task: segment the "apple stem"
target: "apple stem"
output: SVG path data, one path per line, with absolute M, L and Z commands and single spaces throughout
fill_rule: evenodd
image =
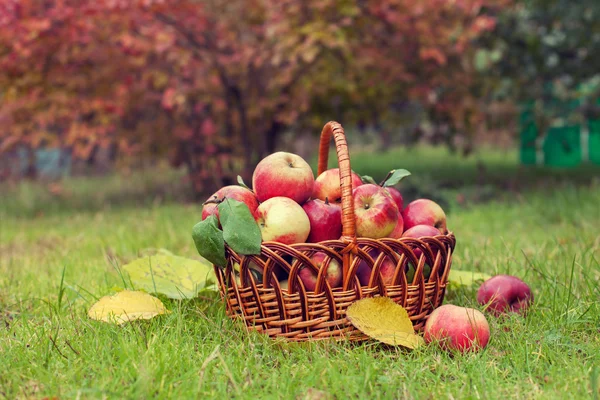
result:
M 329 205 L 328 197 L 326 197 L 325 200 L 325 204 L 328 205 Z
M 383 186 L 385 183 L 394 172 L 394 170 L 392 170 L 388 172 L 386 176 L 381 182 L 379 185 L 379 186 L 383 187 Z
M 219 204 L 225 200 L 227 198 L 225 197 L 224 197 L 220 199 L 216 196 L 213 197 L 215 198 L 205 201 L 203 204 L 203 205 L 208 204 Z

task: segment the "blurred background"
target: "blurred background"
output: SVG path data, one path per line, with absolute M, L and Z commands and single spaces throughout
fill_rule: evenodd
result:
M 382 178 L 391 168 L 406 168 L 414 174 L 401 183 L 405 197 L 429 196 L 449 207 L 508 197 L 540 187 L 555 190 L 559 184 L 598 184 L 600 170 L 600 3 L 596 0 L 308 0 L 304 1 L 272 0 L 3 0 L 0 4 L 0 183 L 5 211 L 34 216 L 55 209 L 91 209 L 124 204 L 154 204 L 167 201 L 198 202 L 222 186 L 236 183 L 238 174 L 249 184 L 254 166 L 263 157 L 276 150 L 294 151 L 315 166 L 319 132 L 328 120 L 339 120 L 347 132 L 353 168 L 361 174 Z

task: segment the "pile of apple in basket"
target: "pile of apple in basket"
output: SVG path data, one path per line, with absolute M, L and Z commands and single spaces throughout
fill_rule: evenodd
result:
M 201 217 L 205 224 L 205 235 L 196 236 L 205 243 L 196 243 L 200 254 L 219 266 L 225 263 L 218 240 L 206 240 L 210 231 L 218 232 L 220 212 L 235 213 L 239 220 L 243 220 L 244 203 L 249 213 L 244 219 L 254 218 L 261 240 L 276 242 L 288 245 L 296 243 L 317 243 L 323 241 L 340 239 L 342 232 L 342 217 L 340 175 L 338 168 L 328 169 L 315 178 L 312 169 L 302 157 L 288 152 L 276 152 L 264 158 L 257 164 L 252 177 L 252 191 L 243 184 L 223 187 L 211 196 L 204 204 Z M 404 207 L 402 194 L 393 186 L 410 173 L 403 169 L 390 171 L 384 181 L 378 184 L 369 176 L 361 177 L 352 171 L 352 180 L 356 233 L 358 237 L 378 239 L 408 237 L 417 238 L 447 234 L 446 215 L 438 204 L 428 199 L 417 199 Z M 327 272 L 327 281 L 332 288 L 342 287 L 342 266 L 335 260 L 330 261 Z M 317 275 L 312 269 L 303 268 L 298 273 L 307 291 L 314 291 Z M 380 270 L 385 285 L 389 284 L 393 278 L 396 264 L 390 261 L 383 264 Z M 367 285 L 371 272 L 367 264 L 362 264 L 356 272 L 361 285 Z M 323 252 L 315 252 L 310 259 L 318 268 L 326 257 Z M 238 240 L 250 241 L 253 233 L 246 228 L 245 232 L 239 234 Z M 280 285 L 284 289 L 287 284 L 287 277 L 279 271 Z M 414 273 L 414 269 L 406 272 L 409 281 Z M 426 279 L 430 271 L 424 271 Z M 233 208 L 227 202 L 235 204 Z M 411 265 L 406 268 L 415 268 Z

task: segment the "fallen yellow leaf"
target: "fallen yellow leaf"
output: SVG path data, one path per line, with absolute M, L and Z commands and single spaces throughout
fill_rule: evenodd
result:
M 150 319 L 158 315 L 164 314 L 169 312 L 159 299 L 144 292 L 125 290 L 114 295 L 104 296 L 89 309 L 88 316 L 93 319 L 111 323 L 122 324 L 129 321 L 140 319 Z
M 351 323 L 359 330 L 367 335 L 384 343 L 392 345 L 400 345 L 408 348 L 413 349 L 424 343 L 423 338 L 415 334 L 413 325 L 406 310 L 391 299 L 387 297 L 373 297 L 359 300 L 353 303 L 347 310 L 347 316 Z

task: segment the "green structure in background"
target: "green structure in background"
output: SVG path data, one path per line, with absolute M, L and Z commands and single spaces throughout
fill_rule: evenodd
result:
M 535 121 L 533 109 L 535 102 L 531 101 L 524 104 L 520 117 L 520 162 L 525 165 L 542 165 L 557 167 L 575 167 L 586 161 L 600 164 L 600 120 L 588 120 L 583 122 L 584 125 L 575 122 L 571 117 L 577 114 L 580 104 L 579 100 L 564 101 L 554 99 L 545 106 L 552 115 L 559 115 L 556 125 L 550 127 L 540 138 Z

